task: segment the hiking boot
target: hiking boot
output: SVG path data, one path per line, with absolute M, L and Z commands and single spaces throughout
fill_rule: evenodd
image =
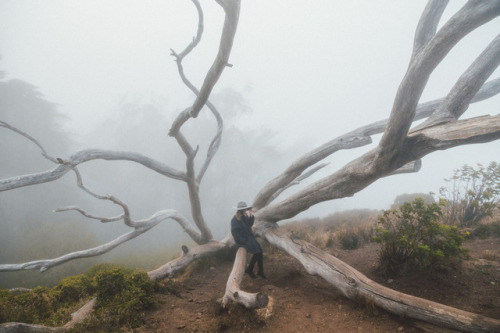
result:
M 258 272 L 258 276 L 259 276 L 263 279 L 267 279 L 266 275 L 262 272 Z

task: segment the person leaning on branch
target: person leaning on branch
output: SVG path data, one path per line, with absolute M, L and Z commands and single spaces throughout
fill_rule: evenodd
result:
M 247 252 L 253 255 L 249 264 L 245 271 L 251 278 L 256 278 L 256 275 L 252 272 L 256 262 L 258 266 L 258 271 L 257 275 L 264 279 L 266 279 L 263 268 L 263 250 L 253 234 L 251 226 L 254 224 L 254 219 L 252 207 L 247 205 L 244 201 L 240 201 L 235 208 L 237 210 L 235 215 L 231 221 L 231 232 L 235 241 L 237 246 L 245 248 Z

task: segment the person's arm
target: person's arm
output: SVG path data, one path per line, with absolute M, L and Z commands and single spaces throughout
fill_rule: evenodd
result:
M 231 222 L 231 232 L 236 243 L 241 244 L 245 244 L 247 240 L 246 234 L 242 224 L 237 221 L 233 220 Z
M 251 209 L 250 209 L 247 214 L 246 216 L 245 214 L 246 220 L 246 221 L 250 227 L 252 227 L 254 223 L 255 218 L 253 214 L 253 210 Z

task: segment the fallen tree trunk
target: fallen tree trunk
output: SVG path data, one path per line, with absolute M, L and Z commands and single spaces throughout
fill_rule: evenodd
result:
M 289 233 L 280 232 L 278 228 L 270 227 L 274 224 L 261 224 L 259 228 L 259 234 L 275 246 L 285 251 L 300 262 L 309 274 L 320 276 L 330 283 L 344 295 L 351 300 L 364 299 L 387 311 L 401 316 L 424 321 L 439 326 L 467 332 L 500 332 L 500 320 L 486 317 L 427 300 L 402 293 L 385 287 L 371 280 L 361 273 L 335 257 L 302 240 L 293 238 Z
M 225 294 L 222 299 L 222 307 L 225 308 L 230 301 L 241 304 L 250 309 L 263 308 L 268 305 L 268 296 L 262 293 L 249 293 L 239 289 L 245 272 L 246 260 L 247 252 L 245 248 L 241 247 L 237 251 L 234 263 L 233 268 L 227 282 Z
M 168 262 L 162 266 L 154 270 L 147 273 L 151 281 L 156 281 L 161 280 L 172 275 L 176 272 L 184 268 L 194 261 L 201 258 L 216 254 L 218 252 L 228 248 L 234 245 L 234 240 L 228 235 L 224 240 L 220 241 L 211 240 L 207 243 L 191 249 L 184 245 L 182 247 L 182 254 L 177 258 Z

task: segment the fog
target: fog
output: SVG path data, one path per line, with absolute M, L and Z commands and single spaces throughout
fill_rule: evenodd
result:
M 304 153 L 346 132 L 389 116 L 395 94 L 410 59 L 415 28 L 426 1 L 273 1 L 253 0 L 243 2 L 236 38 L 230 60 L 233 67 L 226 68 L 211 98 L 225 119 L 225 131 L 220 151 L 207 173 L 201 192 L 206 220 L 217 238 L 229 232 L 229 221 L 237 200 L 251 201 L 264 184 Z M 11 114 L 0 108 L 0 118 L 40 139 L 49 153 L 63 157 L 84 148 L 97 148 L 136 151 L 161 160 L 173 167 L 184 169 L 184 155 L 167 132 L 175 116 L 193 101 L 193 96 L 180 80 L 169 49 L 181 51 L 196 34 L 197 15 L 192 2 L 185 0 L 153 1 L 110 0 L 104 1 L 55 1 L 1 0 L 0 5 L 0 70 L 5 72 L 4 82 L 16 79 L 32 84 L 48 103 L 54 103 L 54 114 L 49 117 L 58 128 L 44 126 L 28 111 Z M 126 231 L 124 226 L 85 220 L 75 213 L 52 214 L 53 209 L 67 205 L 79 205 L 98 215 L 111 216 L 120 213 L 116 206 L 88 197 L 76 189 L 74 175 L 69 174 L 57 182 L 0 194 L 1 240 L 22 238 L 23 223 L 72 223 L 90 228 L 97 241 L 109 239 Z M 381 179 L 353 197 L 317 205 L 295 218 L 323 216 L 339 211 L 358 208 L 387 209 L 400 193 L 438 192 L 443 180 L 464 164 L 488 163 L 499 158 L 500 146 L 498 142 L 462 147 L 432 154 L 424 158 L 420 172 Z M 81 166 L 84 182 L 96 192 L 113 194 L 130 205 L 133 218 L 145 218 L 162 209 L 173 208 L 190 217 L 187 191 L 183 183 L 162 177 L 131 163 L 98 161 Z M 500 30 L 498 18 L 465 37 L 432 76 L 420 102 L 445 96 L 456 80 Z M 205 11 L 205 30 L 202 43 L 184 62 L 186 75 L 199 88 L 218 48 L 224 13 L 213 1 L 201 1 Z M 28 141 L 1 129 L 1 178 L 45 170 L 51 166 Z M 117 251 L 150 251 L 171 244 L 189 241 L 178 226 L 169 221 Z M 183 129 L 192 145 L 199 144 L 202 157 L 217 127 L 205 108 L 198 119 L 190 121 Z M 325 161 L 331 163 L 302 185 L 283 193 L 279 200 L 307 184 L 334 171 L 373 146 L 335 153 Z M 499 113 L 500 95 L 469 107 L 465 117 Z M 466 2 L 453 0 L 446 10 L 442 23 Z M 491 78 L 500 76 L 498 69 Z

